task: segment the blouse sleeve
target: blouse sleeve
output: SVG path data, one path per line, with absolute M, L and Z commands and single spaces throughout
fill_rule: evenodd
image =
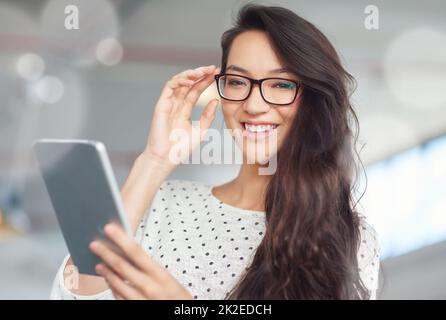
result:
M 64 271 L 68 260 L 70 256 L 68 254 L 63 261 L 57 273 L 53 283 L 50 295 L 50 300 L 115 300 L 111 290 L 109 289 L 106 290 L 93 295 L 82 295 L 76 294 L 72 292 L 67 288 L 66 283 L 64 279 Z M 69 282 L 69 280 L 66 281 Z
M 357 256 L 358 260 L 359 274 L 365 286 L 369 291 L 371 300 L 377 300 L 377 294 L 379 281 L 380 257 L 380 247 L 376 231 L 370 224 L 366 222 L 365 217 L 360 228 L 361 240 Z

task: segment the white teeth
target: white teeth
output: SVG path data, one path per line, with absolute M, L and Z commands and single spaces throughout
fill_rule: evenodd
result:
M 273 124 L 263 125 L 253 125 L 245 123 L 245 127 L 248 131 L 253 132 L 262 132 L 269 131 L 276 128 L 278 126 Z

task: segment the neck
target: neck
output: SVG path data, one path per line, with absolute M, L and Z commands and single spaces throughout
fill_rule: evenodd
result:
M 231 183 L 232 194 L 236 197 L 235 201 L 239 203 L 243 206 L 252 208 L 252 210 L 265 211 L 264 204 L 266 187 L 271 177 L 267 175 L 259 175 L 259 166 L 254 164 L 246 164 L 242 164 L 238 175 Z

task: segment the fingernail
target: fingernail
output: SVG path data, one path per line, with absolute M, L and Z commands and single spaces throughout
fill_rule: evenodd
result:
M 94 241 L 90 243 L 90 249 L 94 251 L 97 250 L 98 246 L 97 242 L 95 241 Z
M 113 230 L 113 225 L 111 224 L 106 224 L 104 228 L 104 231 L 108 234 L 110 234 Z
M 97 264 L 95 267 L 95 271 L 99 274 L 101 274 L 103 270 L 103 268 L 102 264 Z

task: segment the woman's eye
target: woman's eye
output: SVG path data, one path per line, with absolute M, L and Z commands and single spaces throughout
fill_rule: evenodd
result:
M 246 84 L 242 81 L 238 80 L 230 80 L 228 81 L 229 85 L 234 86 L 242 86 Z
M 288 89 L 293 89 L 295 88 L 295 84 L 294 83 L 286 82 L 278 82 L 272 85 L 273 88 Z

